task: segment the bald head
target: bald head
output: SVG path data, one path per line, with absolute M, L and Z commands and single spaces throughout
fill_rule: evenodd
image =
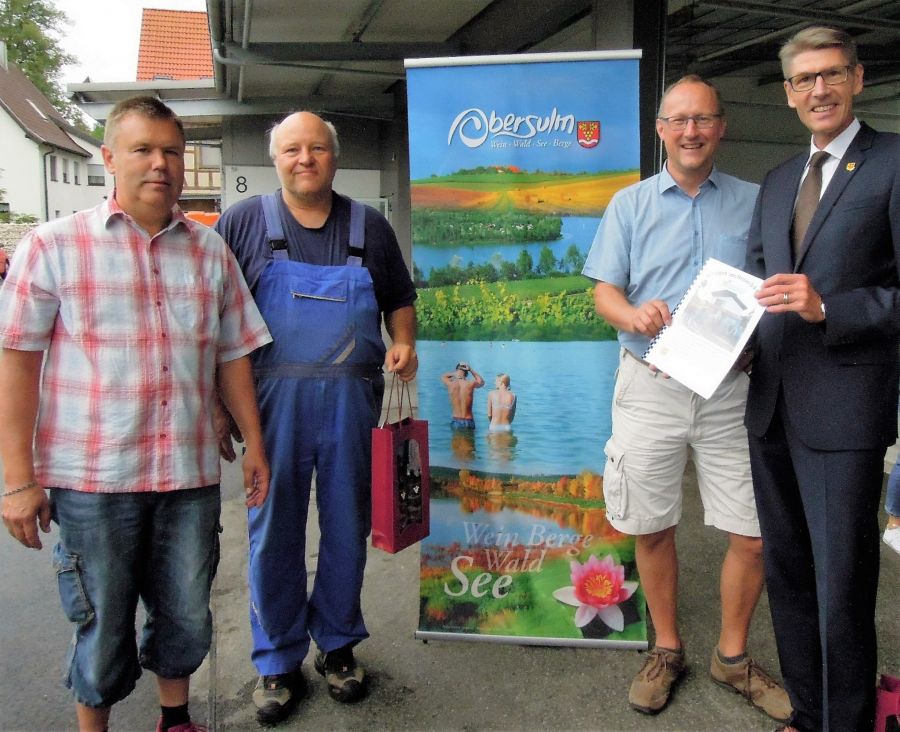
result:
M 336 135 L 333 125 L 311 112 L 299 112 L 290 115 L 273 128 L 270 137 L 270 151 L 282 188 L 282 195 L 288 204 L 303 208 L 314 208 L 324 211 L 330 210 L 333 182 L 337 169 Z
M 269 152 L 270 158 L 274 161 L 276 154 L 277 134 L 280 128 L 287 123 L 292 123 L 303 120 L 311 122 L 318 120 L 327 130 L 331 140 L 333 155 L 337 159 L 340 153 L 340 146 L 338 136 L 336 129 L 332 123 L 311 112 L 305 111 L 299 111 L 291 114 L 275 124 L 269 131 Z

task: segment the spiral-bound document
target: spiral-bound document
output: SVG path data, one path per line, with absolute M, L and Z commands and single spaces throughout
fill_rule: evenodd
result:
M 753 296 L 763 281 L 711 257 L 704 265 L 674 311 L 671 324 L 663 328 L 653 340 L 642 358 L 704 398 L 710 397 L 736 362 L 765 310 Z

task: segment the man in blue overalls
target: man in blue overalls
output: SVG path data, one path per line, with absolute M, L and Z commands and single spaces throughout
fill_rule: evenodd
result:
M 378 212 L 332 191 L 339 149 L 335 127 L 312 113 L 300 112 L 289 116 L 271 130 L 269 151 L 283 187 L 273 195 L 249 198 L 230 207 L 215 226 L 235 254 L 274 339 L 253 360 L 265 445 L 272 472 L 269 498 L 264 507 L 249 511 L 250 552 L 249 567 L 253 661 L 260 675 L 253 697 L 259 722 L 271 724 L 285 719 L 306 690 L 300 667 L 312 637 L 318 648 L 314 666 L 326 678 L 331 696 L 342 703 L 357 700 L 365 693 L 365 676 L 351 648 L 368 636 L 361 612 L 360 599 L 370 522 L 370 431 L 378 422 L 384 385 L 381 365 L 407 381 L 416 374 L 414 287 L 390 225 Z M 305 531 L 313 472 L 321 534 L 313 591 L 307 595 Z M 381 333 L 381 313 L 394 344 L 386 352 Z

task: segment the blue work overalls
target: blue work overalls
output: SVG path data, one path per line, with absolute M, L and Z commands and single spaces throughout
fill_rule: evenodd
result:
M 371 431 L 379 418 L 384 385 L 381 369 L 385 353 L 372 278 L 362 263 L 365 207 L 354 201 L 351 206 L 350 255 L 345 266 L 323 266 L 288 260 L 276 195 L 262 197 L 272 259 L 260 276 L 254 297 L 274 340 L 252 355 L 265 446 L 271 469 L 269 497 L 261 508 L 249 510 L 249 576 L 253 661 L 260 675 L 282 674 L 298 668 L 308 651 L 310 636 L 326 652 L 369 637 L 361 614 L 360 599 L 370 521 L 370 481 Z M 321 536 L 313 589 L 307 598 L 306 524 L 313 471 L 316 475 L 316 493 Z

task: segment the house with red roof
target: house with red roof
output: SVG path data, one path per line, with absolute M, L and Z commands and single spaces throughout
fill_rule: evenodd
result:
M 112 181 L 107 180 L 100 151 L 100 141 L 68 123 L 17 66 L 7 60 L 5 43 L 0 40 L 0 145 L 4 152 L 0 162 L 0 212 L 30 216 L 39 221 L 46 221 L 95 205 L 106 196 Z
M 164 79 L 175 80 L 213 79 L 213 64 L 207 14 L 202 11 L 187 11 L 143 8 L 136 78 L 140 81 Z
M 193 81 L 213 78 L 213 63 L 207 13 L 200 11 L 190 11 L 143 8 L 137 67 L 137 81 Z M 180 204 L 186 211 L 216 212 L 220 209 L 222 181 L 221 164 L 221 144 L 194 142 L 187 145 L 185 153 L 185 182 Z

